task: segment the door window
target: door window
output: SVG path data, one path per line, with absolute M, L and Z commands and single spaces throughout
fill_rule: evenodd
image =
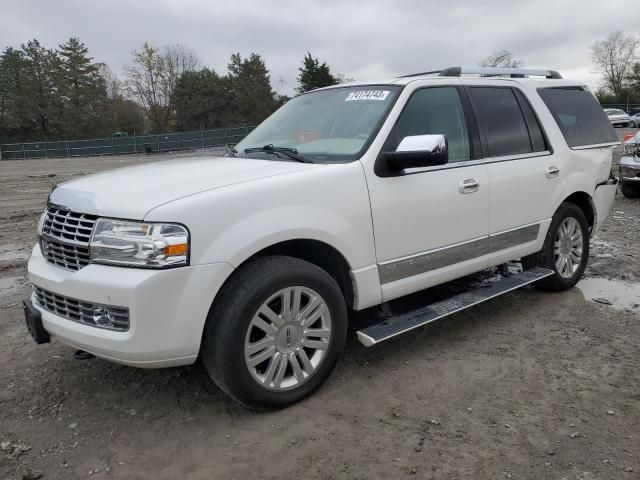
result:
M 404 137 L 428 134 L 443 134 L 448 138 L 449 162 L 456 162 L 470 159 L 470 142 L 464 112 L 458 90 L 454 87 L 431 87 L 417 90 L 409 99 L 391 134 L 390 150 L 395 150 Z
M 471 87 L 471 94 L 473 99 L 480 128 L 486 139 L 489 157 L 523 154 L 532 152 L 533 150 L 526 122 L 521 108 L 511 88 L 481 87 Z

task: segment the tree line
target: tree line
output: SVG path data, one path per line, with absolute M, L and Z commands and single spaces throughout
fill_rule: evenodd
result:
M 195 51 L 182 45 L 153 46 L 146 43 L 132 53 L 131 62 L 125 69 L 122 78 L 114 73 L 106 64 L 94 61 L 85 45 L 74 37 L 54 49 L 46 48 L 36 38 L 17 48 L 8 47 L 0 55 L 0 142 L 94 138 L 121 132 L 132 134 L 192 130 L 252 124 L 262 121 L 289 98 L 272 89 L 269 71 L 262 56 L 255 52 L 244 58 L 238 53 L 232 54 L 224 74 L 202 65 Z M 297 92 L 302 93 L 317 88 L 336 84 L 345 80 L 342 76 L 334 75 L 327 64 L 307 53 L 299 69 Z
M 53 50 L 34 39 L 17 48 L 9 47 L 0 53 L 0 142 L 94 138 L 111 135 L 116 132 L 147 133 L 206 129 L 259 123 L 289 98 L 273 90 L 268 68 L 262 56 L 255 52 L 244 58 L 238 52 L 231 55 L 225 72 L 218 72 L 202 64 L 196 52 L 182 45 L 154 46 L 146 43 L 132 52 L 130 64 L 125 68 L 122 76 L 115 74 L 106 64 L 94 61 L 87 48 L 78 38 L 73 37 Z M 602 87 L 595 93 L 602 103 L 640 103 L 640 62 L 637 54 L 640 46 L 640 39 L 616 30 L 591 46 L 591 60 L 595 68 L 602 76 Z M 306 53 L 298 69 L 296 92 L 301 93 L 314 89 L 347 81 L 343 76 L 333 73 L 329 65 Z M 499 50 L 480 61 L 478 65 L 496 67 L 520 67 L 525 64 L 509 50 Z

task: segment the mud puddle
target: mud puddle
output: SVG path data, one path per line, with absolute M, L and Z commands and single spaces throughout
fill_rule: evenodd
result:
M 640 311 L 640 284 L 602 278 L 593 278 L 583 278 L 576 286 L 582 293 L 586 300 L 612 306 L 614 308 L 621 310 L 627 309 Z

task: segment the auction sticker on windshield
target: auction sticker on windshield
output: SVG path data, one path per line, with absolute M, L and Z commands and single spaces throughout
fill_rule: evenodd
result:
M 390 91 L 386 90 L 363 90 L 361 91 L 356 91 L 349 93 L 345 100 L 345 101 L 357 101 L 359 100 L 364 101 L 373 100 L 382 101 L 386 99 Z

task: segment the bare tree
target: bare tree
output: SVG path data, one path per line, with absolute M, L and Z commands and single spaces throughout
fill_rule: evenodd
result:
M 504 49 L 495 52 L 491 55 L 485 58 L 479 62 L 479 66 L 486 67 L 516 68 L 522 67 L 524 62 L 515 59 L 513 54 L 510 50 Z
M 636 57 L 636 51 L 640 43 L 638 39 L 633 36 L 627 36 L 621 31 L 611 31 L 604 40 L 597 41 L 591 47 L 591 60 L 596 70 L 602 75 L 606 87 L 617 97 L 622 97 L 625 89 L 625 81 L 627 76 L 630 72 L 632 64 Z
M 196 53 L 192 50 L 182 45 L 174 45 L 157 48 L 152 46 L 145 42 L 140 50 L 133 51 L 133 64 L 125 68 L 127 78 L 125 85 L 127 92 L 134 98 L 143 105 L 151 122 L 153 129 L 165 131 L 173 127 L 175 120 L 175 108 L 173 104 L 174 92 L 179 78 L 185 72 L 194 71 L 199 67 L 200 63 Z
M 98 63 L 98 74 L 104 83 L 106 89 L 107 95 L 109 99 L 113 99 L 122 95 L 122 88 L 123 90 L 122 82 L 106 63 Z

